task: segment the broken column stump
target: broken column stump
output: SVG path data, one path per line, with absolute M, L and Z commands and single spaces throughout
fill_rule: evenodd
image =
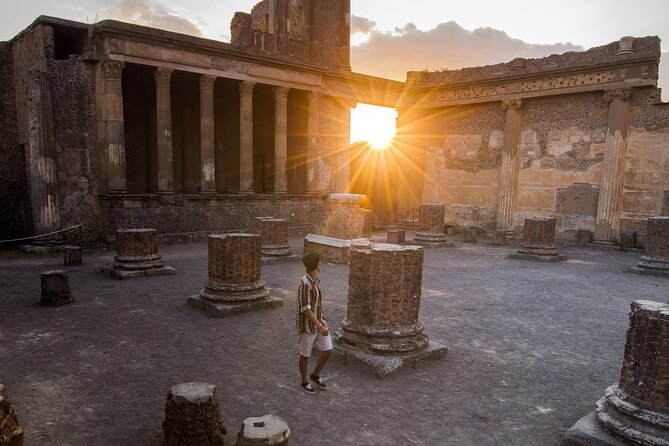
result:
M 445 232 L 444 220 L 445 210 L 445 205 L 437 203 L 421 203 L 419 210 L 419 225 L 420 229 L 415 234 L 414 241 L 421 245 L 431 247 L 446 246 L 447 238 Z
M 637 231 L 620 231 L 618 240 L 618 244 L 621 249 L 635 249 L 636 247 Z
M 41 295 L 40 304 L 47 306 L 62 306 L 74 302 L 69 285 L 69 275 L 67 271 L 61 270 L 51 270 L 41 274 Z
M 556 248 L 555 237 L 556 218 L 552 217 L 531 217 L 524 220 L 523 240 L 517 252 L 509 254 L 507 258 L 516 259 L 533 260 L 551 262 L 562 261 L 566 260 L 566 256 L 560 256 Z
M 620 446 L 628 444 L 646 446 L 669 445 L 669 305 L 652 301 L 639 300 L 631 304 L 630 320 L 619 383 L 608 388 L 603 398 L 597 401 L 595 410 L 575 423 L 565 434 L 563 446 Z
M 506 231 L 504 230 L 495 230 L 492 243 L 495 246 L 502 246 L 507 245 L 506 236 Z
M 584 247 L 592 243 L 593 235 L 591 231 L 586 229 L 578 229 L 576 232 L 575 246 L 580 247 Z
M 288 223 L 286 219 L 271 217 L 256 217 L 256 229 L 261 238 L 261 254 L 264 256 L 278 257 L 285 256 L 290 256 L 291 252 L 288 242 Z
M 170 388 L 165 406 L 165 418 L 162 425 L 166 446 L 187 446 L 191 445 L 206 446 L 223 446 L 226 431 L 220 418 L 219 405 L 216 395 L 216 387 L 212 384 L 197 382 L 176 384 Z
M 290 430 L 287 423 L 281 418 L 274 415 L 270 414 L 262 417 L 252 417 L 244 420 L 236 441 L 235 446 L 288 446 L 290 443 Z
M 352 248 L 351 253 L 347 314 L 335 336 L 335 355 L 346 363 L 363 368 L 383 378 L 407 367 L 413 367 L 420 361 L 445 356 L 447 352 L 446 346 L 431 341 L 423 331 L 423 325 L 418 319 L 421 300 L 421 289 L 424 251 L 421 246 L 403 246 L 388 244 L 373 244 L 366 247 Z
M 78 246 L 64 246 L 64 266 L 78 266 L 82 265 L 82 248 Z
M 387 231 L 387 243 L 396 244 L 400 244 L 405 243 L 406 237 L 406 230 L 392 229 Z
M 188 303 L 202 309 L 212 316 L 223 317 L 243 312 L 283 306 L 283 300 L 279 298 L 270 296 L 261 277 L 261 243 L 260 236 L 256 234 L 238 233 L 214 235 L 208 236 L 208 279 L 199 295 L 189 296 Z
M 631 268 L 631 271 L 639 274 L 669 277 L 669 217 L 665 216 L 661 217 L 649 217 L 647 223 L 645 252 L 636 266 Z
M 0 445 L 5 446 L 23 446 L 24 434 L 23 428 L 19 425 L 17 417 L 6 390 L 4 386 L 0 383 Z
M 176 274 L 175 268 L 163 265 L 162 256 L 158 253 L 157 232 L 155 229 L 120 229 L 116 231 L 116 248 L 117 254 L 114 258 L 113 264 L 102 267 L 102 272 L 108 274 L 117 279 L 123 279 L 146 276 L 163 275 Z
M 477 228 L 467 228 L 464 233 L 464 237 L 463 242 L 466 243 L 476 243 L 477 241 Z

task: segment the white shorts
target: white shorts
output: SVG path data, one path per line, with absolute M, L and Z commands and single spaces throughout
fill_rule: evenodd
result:
M 307 358 L 311 356 L 312 349 L 314 345 L 319 348 L 320 352 L 331 350 L 333 349 L 333 346 L 330 334 L 324 336 L 319 333 L 301 333 L 299 336 L 299 349 L 300 355 Z

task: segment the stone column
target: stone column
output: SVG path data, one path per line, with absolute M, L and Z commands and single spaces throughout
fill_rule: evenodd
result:
M 307 143 L 307 193 L 316 194 L 320 192 L 319 187 L 319 170 L 318 166 L 319 156 L 319 108 L 320 98 L 322 97 L 321 93 L 315 92 L 309 92 L 308 104 Z
M 200 382 L 191 382 L 175 385 L 170 388 L 165 406 L 165 418 L 162 425 L 166 445 L 184 445 L 223 446 L 226 430 L 220 418 L 219 403 L 216 394 L 216 387 L 212 384 Z
M 669 217 L 648 217 L 646 235 L 645 252 L 637 266 L 630 269 L 634 272 L 643 274 L 669 277 Z
M 120 229 L 115 232 L 117 254 L 111 267 L 107 266 L 103 267 L 102 271 L 118 279 L 123 279 L 136 277 L 156 275 L 175 274 L 176 272 L 174 268 L 164 265 L 158 250 L 157 233 L 156 229 Z
M 74 301 L 71 292 L 69 284 L 69 275 L 67 271 L 61 270 L 51 270 L 41 274 L 41 295 L 40 304 L 47 306 L 59 306 L 68 304 Z
M 594 237 L 595 241 L 613 244 L 617 241 L 619 226 L 619 211 L 623 188 L 623 166 L 627 143 L 627 139 L 630 122 L 630 105 L 631 89 L 617 89 L 604 93 L 604 100 L 610 102 L 608 120 L 608 127 L 604 147 L 604 155 Z
M 157 149 L 158 193 L 174 193 L 173 153 L 171 111 L 170 81 L 173 69 L 157 68 L 155 72 L 156 95 L 157 137 Z
M 215 139 L 214 116 L 214 85 L 216 80 L 216 76 L 202 75 L 200 78 L 200 126 L 201 151 L 201 173 L 200 192 L 205 193 L 216 193 L 215 168 Z
M 240 84 L 240 189 L 240 193 L 254 193 L 253 182 L 253 90 L 255 83 L 245 81 Z
M 288 222 L 286 219 L 270 217 L 256 217 L 256 229 L 261 238 L 261 251 L 262 255 L 275 257 L 284 256 L 289 256 L 291 252 L 288 242 Z
M 30 122 L 28 138 L 28 174 L 34 231 L 36 235 L 49 233 L 58 230 L 61 224 L 57 158 L 53 116 L 53 110 L 50 86 L 47 73 L 42 71 L 31 71 L 27 75 L 26 83 L 28 102 L 28 114 Z M 113 147 L 107 147 L 104 137 L 107 127 L 106 121 L 101 123 L 101 114 L 98 115 L 98 128 L 103 134 L 98 136 L 100 144 L 97 146 L 105 152 L 104 158 L 108 154 L 113 155 L 118 154 Z M 106 98 L 96 93 L 98 103 Z M 122 179 L 125 183 L 125 171 Z M 107 158 L 102 161 L 107 165 Z M 100 113 L 101 103 L 97 110 Z M 120 73 L 117 81 L 120 83 Z M 123 153 L 123 166 L 125 161 Z
M 502 110 L 506 112 L 506 117 L 504 143 L 499 179 L 496 224 L 497 229 L 504 230 L 511 234 L 514 232 L 515 214 L 515 208 L 518 185 L 518 177 L 520 166 L 520 151 L 522 124 L 521 99 L 503 101 Z
M 339 61 L 339 69 L 345 71 L 351 71 L 350 58 L 350 35 L 351 33 L 350 0 L 342 0 L 341 5 L 342 8 L 341 13 L 340 32 Z
M 345 194 L 349 192 L 350 186 L 350 159 L 349 155 L 350 137 L 350 108 L 356 104 L 349 101 L 340 100 L 336 102 L 339 112 L 336 121 L 336 126 L 334 162 L 334 193 L 340 193 Z
M 437 243 L 446 242 L 447 238 L 444 231 L 444 227 L 445 205 L 438 203 L 422 203 L 419 208 L 419 224 L 420 229 L 415 236 L 415 241 L 424 242 L 430 242 Z
M 97 134 L 98 146 L 101 152 L 104 177 L 104 189 L 108 192 L 127 192 L 126 161 L 124 131 L 123 102 L 122 89 L 122 71 L 124 67 L 124 62 L 109 60 L 103 60 L 97 64 L 96 83 L 96 98 Z
M 288 135 L 287 121 L 288 109 L 288 95 L 289 89 L 285 87 L 277 87 L 275 90 L 275 140 L 274 149 L 275 153 L 274 174 L 274 193 L 284 194 L 287 193 L 287 157 Z
M 548 261 L 561 261 L 567 259 L 563 256 L 560 256 L 556 248 L 555 239 L 555 235 L 556 221 L 555 217 L 533 217 L 524 219 L 523 240 L 520 247 L 516 253 L 509 254 L 508 258 L 518 259 Z

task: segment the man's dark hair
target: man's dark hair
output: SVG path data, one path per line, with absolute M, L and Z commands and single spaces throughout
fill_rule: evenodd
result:
M 314 271 L 317 267 L 320 261 L 320 255 L 316 253 L 310 253 L 303 257 L 303 263 L 305 267 L 307 272 L 309 272 Z

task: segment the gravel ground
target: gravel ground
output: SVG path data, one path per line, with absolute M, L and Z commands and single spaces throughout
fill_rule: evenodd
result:
M 639 252 L 611 252 L 561 247 L 569 261 L 555 264 L 505 259 L 515 246 L 493 247 L 486 239 L 475 245 L 456 243 L 455 247 L 426 249 L 421 319 L 430 338 L 449 347 L 448 356 L 384 381 L 338 363 L 329 363 L 323 374 L 331 389 L 312 396 L 300 392 L 294 324 L 294 294 L 303 269 L 300 262 L 263 265 L 263 277 L 273 294 L 286 300 L 283 308 L 216 319 L 186 304 L 186 297 L 199 291 L 206 279 L 207 253 L 206 244 L 162 246 L 165 263 L 176 268 L 178 275 L 118 281 L 96 273 L 96 267 L 111 260 L 112 252 L 99 252 L 84 257 L 84 266 L 68 268 L 75 304 L 58 308 L 42 308 L 39 304 L 39 273 L 62 266 L 61 256 L 35 257 L 4 252 L 0 259 L 0 382 L 6 385 L 27 437 L 24 445 L 161 445 L 165 397 L 170 386 L 184 381 L 204 381 L 216 384 L 224 424 L 228 431 L 226 444 L 232 444 L 244 418 L 272 413 L 287 420 L 295 445 L 559 445 L 565 430 L 594 407 L 594 403 L 619 376 L 631 300 L 668 301 L 669 280 L 621 272 L 638 261 Z M 345 316 L 348 266 L 324 264 L 322 271 L 322 284 L 332 328 Z M 294 252 L 301 252 L 301 238 L 291 238 Z

